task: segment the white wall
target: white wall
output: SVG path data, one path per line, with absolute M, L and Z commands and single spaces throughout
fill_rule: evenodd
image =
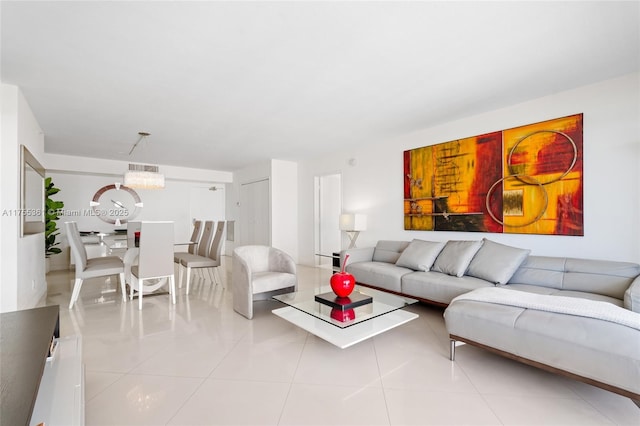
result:
M 19 210 L 20 206 L 20 144 L 25 145 L 41 164 L 46 166 L 43 160 L 44 146 L 43 134 L 30 108 L 22 94 L 16 86 L 2 84 L 0 89 L 1 101 L 1 134 L 0 155 L 1 162 L 0 173 L 0 209 L 3 213 L 0 217 L 0 311 L 4 312 L 35 307 L 46 294 L 44 243 L 44 233 L 20 237 L 20 216 L 4 213 Z
M 227 199 L 227 214 L 228 220 L 235 220 L 235 229 L 236 241 L 227 243 L 226 254 L 231 255 L 233 249 L 238 243 L 238 235 L 240 235 L 242 225 L 239 221 L 241 208 L 239 196 L 241 185 L 269 178 L 270 186 L 271 208 L 271 245 L 283 250 L 289 254 L 297 261 L 298 257 L 298 239 L 296 233 L 298 226 L 298 164 L 289 161 L 279 160 L 272 160 L 265 162 L 258 163 L 234 172 L 233 185 L 228 185 L 229 189 Z
M 270 179 L 271 171 L 271 166 L 270 162 L 262 162 L 233 172 L 233 183 L 227 186 L 227 210 L 226 212 L 227 220 L 234 220 L 235 242 L 227 241 L 224 255 L 231 256 L 234 248 L 241 243 L 240 238 L 242 225 L 240 222 L 240 191 L 243 184 L 260 181 L 266 179 Z
M 271 191 L 272 198 L 271 202 L 272 226 L 272 246 L 280 249 L 288 253 L 297 260 L 298 256 L 298 240 L 296 236 L 296 232 L 298 228 L 298 211 L 297 186 L 298 164 L 293 162 L 280 160 L 272 160 Z
M 299 164 L 299 217 L 300 263 L 313 265 L 313 176 L 335 172 L 337 164 L 342 172 L 343 190 L 343 211 L 365 213 L 368 218 L 368 229 L 358 238 L 358 247 L 373 245 L 380 239 L 419 239 L 443 241 L 450 239 L 477 239 L 486 237 L 498 242 L 531 249 L 534 255 L 567 256 L 640 262 L 640 73 L 629 75 L 519 104 L 514 106 L 420 130 L 385 142 L 375 146 L 366 146 L 356 151 L 334 153 L 326 158 L 313 159 Z M 473 233 L 430 231 L 404 231 L 403 224 L 403 151 L 406 150 L 533 123 L 577 113 L 584 113 L 584 237 Z M 355 166 L 349 166 L 349 158 L 357 159 Z

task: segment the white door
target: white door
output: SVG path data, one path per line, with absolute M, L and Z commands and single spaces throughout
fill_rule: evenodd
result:
M 241 184 L 240 193 L 239 220 L 236 236 L 239 235 L 239 240 L 237 246 L 246 245 L 271 245 L 270 218 L 270 182 L 268 178 L 259 181 Z

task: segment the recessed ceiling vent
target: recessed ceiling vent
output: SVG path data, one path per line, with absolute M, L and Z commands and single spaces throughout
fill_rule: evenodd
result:
M 137 164 L 133 163 L 129 163 L 129 171 L 148 172 L 159 173 L 159 167 L 154 165 Z

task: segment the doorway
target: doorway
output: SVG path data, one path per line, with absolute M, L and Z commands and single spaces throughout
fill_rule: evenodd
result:
M 342 210 L 341 177 L 340 173 L 321 175 L 314 178 L 315 193 L 314 207 L 314 234 L 316 261 L 316 265 L 321 266 L 332 267 L 333 263 L 331 257 L 333 253 L 338 253 L 341 249 L 341 232 L 339 228 L 339 217 Z

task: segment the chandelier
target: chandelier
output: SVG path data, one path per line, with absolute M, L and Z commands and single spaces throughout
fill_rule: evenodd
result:
M 152 189 L 161 189 L 165 187 L 165 178 L 163 174 L 159 173 L 159 167 L 154 165 L 136 164 L 130 163 L 128 171 L 124 175 L 124 185 L 131 188 Z M 130 150 L 129 155 L 131 155 L 134 150 L 142 140 L 151 134 L 147 132 L 138 132 L 139 138 Z
M 165 178 L 163 174 L 159 173 L 159 168 L 157 166 L 129 163 L 129 170 L 124 175 L 124 185 L 131 188 L 156 189 L 161 189 L 165 187 Z

